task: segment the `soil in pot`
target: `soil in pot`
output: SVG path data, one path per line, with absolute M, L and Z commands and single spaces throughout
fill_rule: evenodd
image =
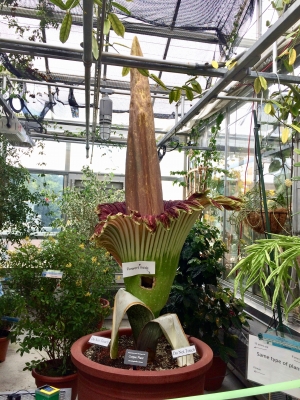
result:
M 199 340 L 194 338 L 189 338 L 191 344 L 195 345 L 200 358 L 195 364 L 180 368 L 176 368 L 168 370 L 159 368 L 154 370 L 138 370 L 118 368 L 97 363 L 87 358 L 84 354 L 91 346 L 88 341 L 92 335 L 87 335 L 74 343 L 71 349 L 72 360 L 78 371 L 78 400 L 85 400 L 89 399 L 98 400 L 160 400 L 204 394 L 204 382 L 205 374 L 211 365 L 213 356 L 212 351 L 206 344 Z M 110 338 L 111 331 L 104 331 L 92 334 L 94 335 Z M 120 338 L 122 335 L 131 336 L 131 329 L 124 328 L 119 331 Z
M 124 361 L 126 349 L 134 349 L 134 342 L 132 336 L 123 335 L 119 337 L 119 357 L 116 359 L 111 359 L 110 356 L 109 347 L 102 347 L 95 345 L 91 346 L 84 354 L 86 357 L 95 362 L 101 364 L 115 368 L 128 369 L 132 369 L 132 365 L 124 364 Z M 180 368 L 177 363 L 176 359 L 172 357 L 172 349 L 170 345 L 164 337 L 159 339 L 155 358 L 156 359 L 148 363 L 146 367 L 137 366 L 135 370 L 148 371 L 153 371 L 168 370 Z M 194 362 L 200 361 L 200 356 L 196 353 L 194 355 Z
M 8 339 L 9 331 L 7 330 L 0 330 L 0 362 L 4 362 L 5 361 L 8 348 L 9 342 L 9 337 Z
M 55 360 L 49 360 L 42 363 L 40 369 L 32 369 L 32 376 L 35 378 L 36 386 L 39 387 L 47 384 L 48 385 L 61 389 L 62 388 L 72 388 L 72 393 L 71 400 L 75 400 L 77 396 L 77 372 L 71 371 L 68 375 L 64 376 L 48 376 L 51 375 L 55 375 L 56 365 Z

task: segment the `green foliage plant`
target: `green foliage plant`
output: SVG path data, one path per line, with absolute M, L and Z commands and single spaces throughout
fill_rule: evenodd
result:
M 0 253 L 5 252 L 8 242 L 13 243 L 19 243 L 22 238 L 32 235 L 41 228 L 37 213 L 33 211 L 32 204 L 45 204 L 44 198 L 39 192 L 30 190 L 28 183 L 30 179 L 30 172 L 20 164 L 20 151 L 9 144 L 7 140 L 0 134 L 0 230 L 3 234 L 0 239 Z
M 202 340 L 211 347 L 215 355 L 221 357 L 223 361 L 228 362 L 230 357 L 236 357 L 235 349 L 236 335 L 232 332 L 232 328 L 240 330 L 244 327 L 248 327 L 247 316 L 244 310 L 244 304 L 242 300 L 234 297 L 232 292 L 227 288 L 223 288 L 217 283 L 224 269 L 221 261 L 226 251 L 225 245 L 219 238 L 219 231 L 198 219 L 187 238 L 181 252 L 178 270 L 173 284 L 168 302 L 162 312 L 172 312 L 176 313 L 186 333 Z
M 237 274 L 234 282 L 235 294 L 239 291 L 243 297 L 248 289 L 252 286 L 256 284 L 258 285 L 265 304 L 271 303 L 271 308 L 274 309 L 279 301 L 286 316 L 300 305 L 300 297 L 292 298 L 291 302 L 287 303 L 287 295 L 293 296 L 293 292 L 291 288 L 300 277 L 299 259 L 300 253 L 300 238 L 296 236 L 273 235 L 268 239 L 263 239 L 257 240 L 251 245 L 245 248 L 246 256 L 238 262 L 236 266 L 231 271 L 229 276 Z M 292 278 L 292 268 L 296 274 L 296 278 Z
M 174 284 L 188 283 L 188 277 L 191 277 L 193 283 L 199 286 L 206 285 L 217 285 L 217 281 L 225 270 L 222 261 L 223 256 L 227 250 L 225 244 L 220 238 L 220 231 L 216 228 L 198 219 L 192 228 L 186 239 L 180 254 L 178 272 L 175 278 Z
M 9 257 L 6 263 L 6 272 L 10 278 L 8 282 L 9 287 L 24 300 L 25 306 L 19 321 L 12 330 L 13 339 L 19 343 L 21 355 L 29 353 L 32 348 L 45 353 L 50 360 L 55 360 L 55 376 L 61 376 L 74 370 L 70 357 L 70 347 L 80 337 L 96 331 L 99 323 L 111 310 L 100 307 L 100 297 L 110 298 L 110 294 L 114 284 L 115 263 L 113 263 L 109 254 L 103 249 L 98 249 L 92 244 L 88 244 L 84 238 L 75 230 L 67 228 L 54 237 L 50 236 L 43 240 L 39 248 L 28 239 L 23 242 L 21 247 L 9 253 Z M 61 279 L 45 277 L 41 274 L 46 270 L 58 270 L 63 274 Z M 28 370 L 41 364 L 41 360 L 33 361 L 26 364 Z
M 112 185 L 113 174 L 106 175 L 102 180 L 98 174 L 94 172 L 88 167 L 84 167 L 82 170 L 82 184 L 80 188 L 74 187 L 70 187 L 66 188 L 60 201 L 59 202 L 60 209 L 65 219 L 56 221 L 56 226 L 63 226 L 66 224 L 74 229 L 80 234 L 86 237 L 86 241 L 91 237 L 94 232 L 94 229 L 98 221 L 97 220 L 96 208 L 100 201 L 102 203 L 124 201 L 124 190 L 116 190 Z
M 220 113 L 216 118 L 215 123 L 211 128 L 211 133 L 208 145 L 209 150 L 190 150 L 189 157 L 190 171 L 198 170 L 198 182 L 193 181 L 197 179 L 187 171 L 171 171 L 170 175 L 179 175 L 184 177 L 184 181 L 176 180 L 174 182 L 187 188 L 196 186 L 198 191 L 204 191 L 208 189 L 213 193 L 216 194 L 218 186 L 218 180 L 215 175 L 228 175 L 228 171 L 220 166 L 221 158 L 221 154 L 217 147 L 217 135 L 221 129 L 221 125 L 224 118 L 224 115 Z M 196 145 L 205 121 L 200 121 L 194 125 L 191 132 L 191 137 L 195 144 Z
M 24 300 L 20 295 L 16 294 L 4 285 L 3 293 L 0 297 L 0 338 L 4 331 L 10 330 L 13 325 L 17 323 L 18 317 L 21 313 Z M 3 336 L 6 336 L 5 332 Z

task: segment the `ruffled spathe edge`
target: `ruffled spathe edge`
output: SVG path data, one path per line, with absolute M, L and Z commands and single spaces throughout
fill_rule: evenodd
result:
M 98 205 L 97 210 L 99 221 L 95 228 L 93 238 L 99 237 L 111 220 L 126 218 L 130 218 L 135 224 L 143 224 L 153 234 L 156 230 L 159 223 L 167 230 L 170 230 L 171 222 L 175 219 L 177 219 L 181 211 L 190 214 L 195 211 L 199 211 L 209 205 L 212 205 L 220 209 L 224 208 L 228 210 L 239 209 L 240 199 L 230 196 L 219 196 L 213 199 L 208 197 L 208 191 L 200 193 L 195 193 L 186 200 L 176 200 L 164 201 L 164 212 L 159 215 L 141 215 L 137 210 L 131 210 L 129 215 L 126 212 L 126 203 L 124 202 L 106 203 Z

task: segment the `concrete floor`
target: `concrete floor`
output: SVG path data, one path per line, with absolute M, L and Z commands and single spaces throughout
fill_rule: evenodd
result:
M 18 347 L 15 343 L 13 344 L 10 343 L 7 355 L 5 362 L 0 363 L 0 395 L 4 392 L 15 392 L 23 389 L 26 390 L 31 390 L 36 388 L 34 379 L 32 376 L 30 371 L 23 371 L 26 362 L 30 361 L 34 358 L 39 359 L 40 357 L 39 353 L 33 351 L 29 354 L 25 354 L 21 357 L 19 353 L 16 352 Z M 221 388 L 216 392 L 235 390 L 244 388 L 244 386 L 228 368 L 225 379 Z M 245 398 L 240 398 L 240 400 L 254 400 L 254 397 L 247 397 Z M 126 322 L 125 320 L 123 326 L 127 326 Z M 104 324 L 107 328 L 109 322 Z M 214 392 L 206 392 L 210 394 Z M 93 399 L 85 399 L 89 400 Z

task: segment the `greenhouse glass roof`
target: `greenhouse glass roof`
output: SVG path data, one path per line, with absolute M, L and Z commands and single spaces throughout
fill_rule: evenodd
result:
M 230 94 L 232 86 L 237 91 L 236 82 L 253 82 L 254 76 L 249 69 L 259 61 L 261 54 L 297 20 L 294 13 L 300 8 L 298 0 L 284 13 L 282 27 L 276 22 L 277 16 L 269 2 L 262 2 L 262 8 L 254 11 L 254 0 L 181 0 L 152 1 L 136 0 L 130 1 L 120 0 L 111 10 L 125 26 L 125 34 L 121 38 L 112 29 L 104 35 L 103 46 L 98 62 L 94 59 L 90 72 L 90 82 L 86 77 L 86 69 L 83 61 L 88 41 L 86 28 L 101 38 L 101 20 L 96 15 L 92 16 L 90 26 L 84 20 L 86 7 L 92 2 L 82 0 L 79 5 L 71 10 L 72 24 L 69 40 L 62 44 L 60 40 L 60 26 L 66 12 L 49 1 L 45 0 L 4 0 L 0 6 L 0 60 L 8 75 L 5 84 L 10 91 L 25 97 L 26 110 L 18 98 L 9 103 L 17 111 L 21 121 L 27 117 L 26 127 L 33 138 L 57 136 L 65 140 L 85 140 L 87 120 L 92 134 L 98 119 L 94 122 L 93 104 L 100 104 L 95 94 L 100 87 L 100 92 L 106 91 L 113 102 L 112 129 L 111 141 L 125 144 L 129 115 L 129 75 L 123 76 L 123 66 L 147 69 L 166 85 L 167 90 L 158 85 L 155 80 L 150 80 L 158 144 L 165 143 L 172 135 L 189 130 L 198 114 L 204 117 L 217 110 L 213 104 L 220 93 Z M 193 75 L 202 88 L 203 94 L 194 93 L 193 100 L 184 92 L 179 102 L 169 103 L 169 90 L 183 86 Z M 130 55 L 130 47 L 134 35 L 138 36 L 145 60 L 134 60 Z M 237 66 L 229 71 L 225 67 L 225 60 L 238 58 Z M 265 19 L 275 23 L 260 39 Z M 35 56 L 25 67 L 20 64 L 20 56 Z M 219 67 L 214 69 L 211 63 L 214 59 L 219 62 Z M 90 113 L 86 112 L 86 101 L 90 101 Z M 124 11 L 124 7 L 130 11 L 130 15 Z M 46 22 L 41 28 L 41 20 Z M 259 24 L 256 17 L 259 13 Z

